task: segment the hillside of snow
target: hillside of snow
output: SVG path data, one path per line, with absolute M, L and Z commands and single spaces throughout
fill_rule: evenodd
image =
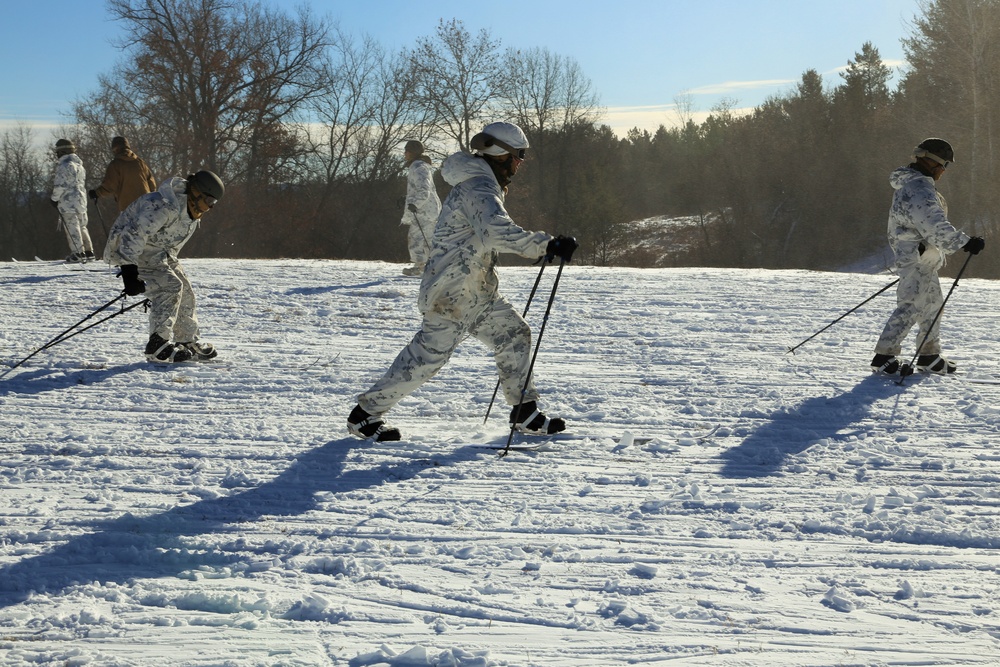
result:
M 959 377 L 913 376 L 901 385 L 867 371 L 874 342 L 894 302 L 892 289 L 790 354 L 785 352 L 892 280 L 892 276 L 790 271 L 565 267 L 534 370 L 546 412 L 566 418 L 570 433 L 537 451 L 515 451 L 503 459 L 483 444 L 505 439 L 507 406 L 501 405 L 482 423 L 497 378 L 490 358 L 476 340 L 465 341 L 442 372 L 388 415 L 405 441 L 380 445 L 348 437 L 344 421 L 358 394 L 380 375 L 420 324 L 414 303 L 419 281 L 399 275 L 402 265 L 341 261 L 183 260 L 197 293 L 204 339 L 221 350 L 216 362 L 155 367 L 142 359 L 146 317 L 136 308 L 10 367 L 117 294 L 121 283 L 111 273 L 40 262 L 0 263 L 0 397 L 0 665 L 466 667 L 599 667 L 638 665 L 1000 665 L 1000 387 L 996 340 L 1000 325 L 1000 283 L 963 279 L 951 298 L 942 325 L 945 352 L 959 364 Z M 520 311 L 539 270 L 530 267 L 501 269 L 501 289 Z M 528 319 L 537 332 L 557 268 L 547 267 Z

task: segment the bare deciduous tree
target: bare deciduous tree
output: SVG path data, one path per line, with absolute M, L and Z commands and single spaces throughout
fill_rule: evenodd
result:
M 29 258 L 38 254 L 45 254 L 54 248 L 62 249 L 64 240 L 55 230 L 55 216 L 48 204 L 48 172 L 38 154 L 32 147 L 33 133 L 26 124 L 18 124 L 0 134 L 0 256 L 7 258 L 17 256 Z M 50 221 L 49 226 L 41 223 L 46 217 Z
M 326 91 L 310 103 L 311 123 L 305 126 L 309 156 L 305 163 L 307 178 L 317 194 L 312 206 L 317 237 L 337 254 L 356 252 L 377 237 L 383 224 L 395 224 L 399 217 L 393 209 L 394 197 L 385 198 L 384 193 L 398 186 L 402 157 L 400 146 L 405 139 L 417 137 L 425 140 L 430 127 L 426 108 L 417 102 L 412 70 L 405 54 L 389 54 L 369 36 L 357 41 L 338 33 L 328 67 Z M 350 207 L 342 205 L 347 192 L 362 200 Z
M 500 41 L 483 29 L 473 36 L 460 20 L 441 21 L 434 36 L 420 38 L 414 50 L 409 53 L 416 89 L 420 102 L 431 114 L 438 129 L 457 143 L 462 150 L 467 150 L 472 136 L 488 121 L 486 114 L 500 102 L 503 92 L 507 90 L 510 73 L 500 54 Z
M 406 136 L 427 132 L 420 126 L 428 121 L 422 117 L 423 110 L 416 102 L 411 72 L 405 57 L 389 55 L 369 37 L 357 42 L 344 35 L 339 35 L 327 73 L 328 82 L 325 92 L 310 104 L 309 144 L 313 176 L 322 182 L 378 180 L 399 174 L 399 156 L 394 153 L 397 146 Z
M 107 126 L 141 128 L 144 135 L 153 138 L 146 147 L 152 159 L 169 172 L 180 173 L 201 165 L 227 176 L 259 183 L 275 178 L 280 165 L 298 149 L 293 135 L 283 127 L 308 100 L 321 92 L 324 81 L 322 74 L 329 27 L 302 8 L 294 19 L 281 12 L 242 0 L 108 0 L 109 12 L 124 26 L 125 36 L 119 44 L 127 56 L 110 75 L 101 77 L 99 91 L 76 107 L 80 122 L 98 123 L 102 134 L 108 134 Z
M 503 96 L 517 123 L 529 134 L 561 129 L 561 127 L 596 123 L 601 112 L 598 95 L 593 91 L 591 83 L 575 60 L 555 54 L 543 48 L 533 48 L 522 51 L 508 50 L 506 57 L 509 74 Z
M 531 143 L 530 166 L 522 178 L 528 182 L 545 216 L 556 220 L 567 195 L 567 178 L 549 179 L 552 171 L 561 176 L 569 172 L 570 155 L 564 152 L 550 155 L 552 142 L 565 143 L 565 138 L 581 128 L 593 126 L 601 113 L 598 96 L 576 61 L 539 47 L 520 51 L 508 49 L 505 58 L 509 74 L 503 94 L 503 107 L 512 120 L 525 131 Z M 532 221 L 536 225 L 543 223 Z

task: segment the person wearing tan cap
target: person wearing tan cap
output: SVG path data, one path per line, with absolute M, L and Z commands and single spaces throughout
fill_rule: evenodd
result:
M 108 166 L 102 183 L 87 194 L 96 202 L 101 197 L 113 196 L 116 202 L 120 213 L 141 195 L 156 191 L 156 183 L 151 171 L 143 159 L 132 151 L 127 138 L 120 136 L 112 138 L 111 147 L 114 157 Z

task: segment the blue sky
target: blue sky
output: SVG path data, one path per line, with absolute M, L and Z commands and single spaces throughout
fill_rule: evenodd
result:
M 460 18 L 470 30 L 488 29 L 508 47 L 540 47 L 577 60 L 608 112 L 604 121 L 620 132 L 635 125 L 652 130 L 677 119 L 672 104 L 684 94 L 695 112 L 707 112 L 723 98 L 735 100 L 740 108 L 758 105 L 769 95 L 790 91 L 806 69 L 816 69 L 829 87 L 839 83 L 838 68 L 843 68 L 867 40 L 872 42 L 891 66 L 901 66 L 903 55 L 900 39 L 909 35 L 912 18 L 919 12 L 918 0 L 623 0 L 543 0 L 484 3 L 473 0 L 260 0 L 289 12 L 306 3 L 316 14 L 332 16 L 351 35 L 369 34 L 389 48 L 411 46 L 418 37 L 432 35 L 440 19 Z M 0 10 L 0 56 L 4 65 L 0 80 L 0 126 L 19 120 L 50 134 L 52 126 L 65 122 L 73 100 L 96 89 L 99 74 L 109 74 L 121 54 L 112 44 L 122 31 L 100 0 L 41 0 L 35 3 L 10 2 Z

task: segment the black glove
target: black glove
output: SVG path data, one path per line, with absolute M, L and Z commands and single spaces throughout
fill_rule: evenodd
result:
M 99 197 L 96 190 L 92 189 L 88 191 L 88 196 L 93 200 L 96 202 L 99 198 Z
M 50 199 L 49 201 L 54 208 L 58 208 L 58 201 L 56 200 L 52 200 Z
M 978 253 L 985 248 L 985 242 L 983 238 L 979 237 L 972 237 L 961 249 L 973 255 L 979 254 Z
M 145 292 L 145 282 L 138 278 L 138 269 L 136 265 L 124 265 L 120 267 L 119 276 L 123 279 L 124 289 L 125 293 L 130 296 L 135 296 Z
M 416 213 L 417 211 L 415 204 L 411 203 L 407 205 L 407 207 L 410 212 Z
M 575 250 L 579 247 L 575 237 L 558 236 L 549 241 L 546 249 L 545 260 L 552 263 L 553 258 L 559 256 L 565 263 L 570 261 Z

